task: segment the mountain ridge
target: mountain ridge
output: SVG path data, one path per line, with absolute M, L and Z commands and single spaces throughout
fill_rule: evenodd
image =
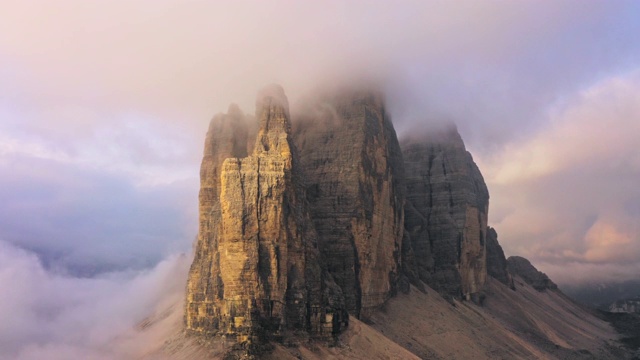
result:
M 308 100 L 304 112 L 292 120 L 283 88 L 273 85 L 259 92 L 254 119 L 232 105 L 228 113 L 215 116 L 208 130 L 201 172 L 200 226 L 193 264 L 189 273 L 184 314 L 185 335 L 224 345 L 223 357 L 254 359 L 280 353 L 284 344 L 300 350 L 308 344 L 327 350 L 363 333 L 379 338 L 369 331 L 385 333 L 388 341 L 420 357 L 440 352 L 456 358 L 454 349 L 433 349 L 422 341 L 401 338 L 402 330 L 395 325 L 390 328 L 376 326 L 389 306 L 403 304 L 425 318 L 406 317 L 406 327 L 413 321 L 429 328 L 433 317 L 423 313 L 419 299 L 458 308 L 449 319 L 463 328 L 464 324 L 494 329 L 509 349 L 505 355 L 527 358 L 539 356 L 589 358 L 617 358 L 625 352 L 610 343 L 616 336 L 611 327 L 569 300 L 548 277 L 522 257 L 505 258 L 495 230 L 488 227 L 489 193 L 482 176 L 454 124 L 413 134 L 408 139 L 398 140 L 381 93 L 367 90 L 352 90 Z M 590 335 L 598 347 L 586 346 L 575 334 L 568 337 L 551 330 L 556 327 L 572 334 L 576 329 L 555 324 L 550 312 L 575 324 L 574 314 L 580 311 L 595 327 Z M 503 307 L 518 309 L 513 318 L 501 317 L 495 304 L 501 302 Z M 395 324 L 392 318 L 381 323 Z M 466 340 L 473 342 L 473 331 Z M 530 311 L 521 307 L 529 303 Z

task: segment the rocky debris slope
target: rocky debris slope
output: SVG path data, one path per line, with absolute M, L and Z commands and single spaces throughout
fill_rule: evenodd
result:
M 609 324 L 555 291 L 539 292 L 523 281 L 516 283 L 517 291 L 513 291 L 499 281 L 489 278 L 486 285 L 487 298 L 482 308 L 470 302 L 453 300 L 454 306 L 435 291 L 401 293 L 387 302 L 383 309 L 376 310 L 366 323 L 355 320 L 338 337 L 338 341 L 332 347 L 321 341 L 307 341 L 287 346 L 276 344 L 273 353 L 262 355 L 262 359 L 363 359 L 480 359 L 632 359 L 630 353 L 616 342 L 618 336 Z M 125 355 L 113 359 L 213 360 L 223 358 L 232 343 L 219 337 L 203 340 L 185 335 L 181 330 L 180 300 L 159 307 L 153 316 L 143 321 L 135 330 L 114 339 L 113 349 L 128 349 Z M 629 334 L 626 340 L 637 342 L 638 322 L 624 319 L 621 324 Z M 607 314 L 616 317 L 638 316 L 634 314 Z
M 429 131 L 422 136 L 413 136 L 402 141 L 407 199 L 405 210 L 405 226 L 413 253 L 416 273 L 420 279 L 441 293 L 468 299 L 475 298 L 481 291 L 486 279 L 486 246 L 489 194 L 483 179 L 470 154 L 466 150 L 463 142 L 455 127 L 451 125 L 443 129 Z
M 498 234 L 494 228 L 488 227 L 487 229 L 486 248 L 486 252 L 487 274 L 513 289 L 515 289 L 512 277 L 508 269 L 508 264 L 502 248 L 498 242 Z
M 507 259 L 509 272 L 514 276 L 520 276 L 525 282 L 529 284 L 538 291 L 553 290 L 557 290 L 557 285 L 552 281 L 549 278 L 546 274 L 539 271 L 525 258 L 517 256 L 512 256 Z
M 611 326 L 557 292 L 538 292 L 526 283 L 518 283 L 516 292 L 490 277 L 485 285 L 487 297 L 483 306 L 478 306 L 471 302 L 454 300 L 453 305 L 434 291 L 421 292 L 413 291 L 409 294 L 400 294 L 389 301 L 383 311 L 376 312 L 369 321 L 371 326 L 423 359 L 622 359 L 627 352 L 615 346 L 612 340 L 616 335 Z
M 267 340 L 280 338 L 286 331 L 306 331 L 312 335 L 327 336 L 338 333 L 347 321 L 341 292 L 323 267 L 324 263 L 317 249 L 317 237 L 309 217 L 296 153 L 292 143 L 287 99 L 281 87 L 270 87 L 260 94 L 256 107 L 259 129 L 251 156 L 241 158 L 243 146 L 229 146 L 229 142 L 225 132 L 208 134 L 201 176 L 203 190 L 200 197 L 201 224 L 195 258 L 188 277 L 185 320 L 187 330 L 197 333 L 235 336 L 239 345 L 255 353 L 258 346 Z M 207 152 L 216 148 L 233 150 L 213 157 Z M 228 156 L 220 167 L 219 162 L 224 156 Z M 211 128 L 226 128 L 213 124 Z
M 348 310 L 353 315 L 366 317 L 367 312 L 382 304 L 394 293 L 399 273 L 399 260 L 403 235 L 403 219 L 404 187 L 402 180 L 402 157 L 396 134 L 380 94 L 368 92 L 347 91 L 336 96 L 320 97 L 306 104 L 304 109 L 294 123 L 294 136 L 301 155 L 301 163 L 306 179 L 307 192 L 313 220 L 320 239 L 319 247 L 327 262 L 329 270 L 344 293 Z

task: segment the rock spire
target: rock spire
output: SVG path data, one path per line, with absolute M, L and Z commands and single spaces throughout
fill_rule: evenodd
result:
M 297 160 L 291 137 L 291 129 L 287 100 L 281 87 L 273 86 L 260 93 L 256 105 L 256 114 L 259 126 L 252 153 L 244 158 L 241 151 L 230 151 L 212 156 L 206 152 L 213 148 L 232 149 L 225 132 L 208 133 L 201 176 L 202 189 L 200 199 L 201 222 L 195 258 L 188 279 L 185 321 L 188 330 L 197 333 L 235 336 L 239 345 L 251 352 L 257 352 L 260 345 L 271 339 L 277 339 L 289 331 L 302 331 L 315 336 L 330 336 L 339 332 L 348 319 L 342 309 L 342 294 L 325 269 L 317 248 L 317 236 L 310 220 L 300 175 L 296 166 Z M 227 129 L 222 124 L 229 118 L 229 114 L 214 118 L 210 129 Z M 240 141 L 245 132 L 239 125 Z
M 481 292 L 486 278 L 486 243 L 489 194 L 481 174 L 471 156 L 466 150 L 463 141 L 453 124 L 440 129 L 432 130 L 421 136 L 416 136 L 405 139 L 402 144 L 407 192 L 407 202 L 405 208 L 405 225 L 413 253 L 416 274 L 421 280 L 442 293 L 472 299 Z

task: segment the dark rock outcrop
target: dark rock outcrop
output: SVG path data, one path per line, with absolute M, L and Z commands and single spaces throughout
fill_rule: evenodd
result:
M 407 200 L 405 208 L 405 225 L 411 244 L 415 266 L 415 272 L 419 278 L 441 293 L 473 300 L 481 291 L 487 274 L 485 253 L 489 194 L 481 174 L 471 156 L 466 150 L 463 142 L 454 125 L 439 130 L 432 130 L 421 136 L 415 136 L 405 139 L 402 144 L 407 192 Z
M 502 248 L 498 242 L 498 235 L 495 229 L 488 227 L 487 231 L 486 252 L 487 274 L 513 289 L 515 289 L 511 274 L 509 273 L 507 261 Z
M 539 271 L 525 258 L 517 256 L 512 256 L 507 259 L 509 272 L 514 276 L 519 276 L 527 283 L 539 291 L 552 290 L 557 290 L 557 285 L 544 273 Z
M 243 146 L 229 146 L 225 144 L 242 144 L 244 132 L 212 132 L 208 135 L 201 176 L 202 188 L 200 200 L 201 224 L 196 253 L 188 278 L 185 323 L 188 330 L 195 333 L 234 336 L 239 344 L 251 353 L 256 352 L 265 341 L 279 338 L 289 331 L 305 332 L 315 336 L 328 337 L 339 332 L 348 320 L 341 292 L 328 273 L 317 247 L 317 236 L 310 218 L 298 163 L 297 154 L 292 142 L 287 98 L 281 88 L 274 86 L 263 91 L 259 96 L 256 107 L 259 129 L 253 150 L 249 156 L 241 158 Z M 233 149 L 211 155 L 211 149 Z M 234 141 L 228 141 L 228 134 L 241 135 Z M 210 129 L 227 129 L 212 122 Z M 227 157 L 220 167 L 220 159 Z
M 307 192 L 313 220 L 320 238 L 319 247 L 327 262 L 329 271 L 343 291 L 349 312 L 354 315 L 366 317 L 368 312 L 382 304 L 396 291 L 403 234 L 404 195 L 402 155 L 393 126 L 387 113 L 380 94 L 368 92 L 346 91 L 333 96 L 322 96 L 307 104 L 300 116 L 294 123 L 295 139 L 301 154 L 301 161 L 307 183 Z

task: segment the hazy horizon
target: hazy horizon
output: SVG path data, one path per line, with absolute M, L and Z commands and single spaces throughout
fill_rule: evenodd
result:
M 383 89 L 398 136 L 445 121 L 454 121 L 483 175 L 490 192 L 489 224 L 496 229 L 506 254 L 523 256 L 561 285 L 630 280 L 640 273 L 640 153 L 636 143 L 640 130 L 640 3 L 633 1 L 562 1 L 543 3 L 532 1 L 421 1 L 225 2 L 164 0 L 120 2 L 9 0 L 0 4 L 0 261 L 0 287 L 14 287 L 19 273 L 22 284 L 12 297 L 0 300 L 0 319 L 24 319 L 19 330 L 0 324 L 0 334 L 23 359 L 34 358 L 48 346 L 85 347 L 100 341 L 107 331 L 91 337 L 92 324 L 54 336 L 55 328 L 72 329 L 63 309 L 103 298 L 114 317 L 131 322 L 156 298 L 150 295 L 132 311 L 119 312 L 118 304 L 129 300 L 112 296 L 113 289 L 125 289 L 128 298 L 136 298 L 136 280 L 153 287 L 172 275 L 165 270 L 179 260 L 177 254 L 189 252 L 197 231 L 197 198 L 203 142 L 210 117 L 234 103 L 253 114 L 256 91 L 268 83 L 282 84 L 292 106 L 312 90 L 365 80 Z M 48 297 L 35 284 L 46 283 Z M 105 290 L 95 284 L 107 282 Z

